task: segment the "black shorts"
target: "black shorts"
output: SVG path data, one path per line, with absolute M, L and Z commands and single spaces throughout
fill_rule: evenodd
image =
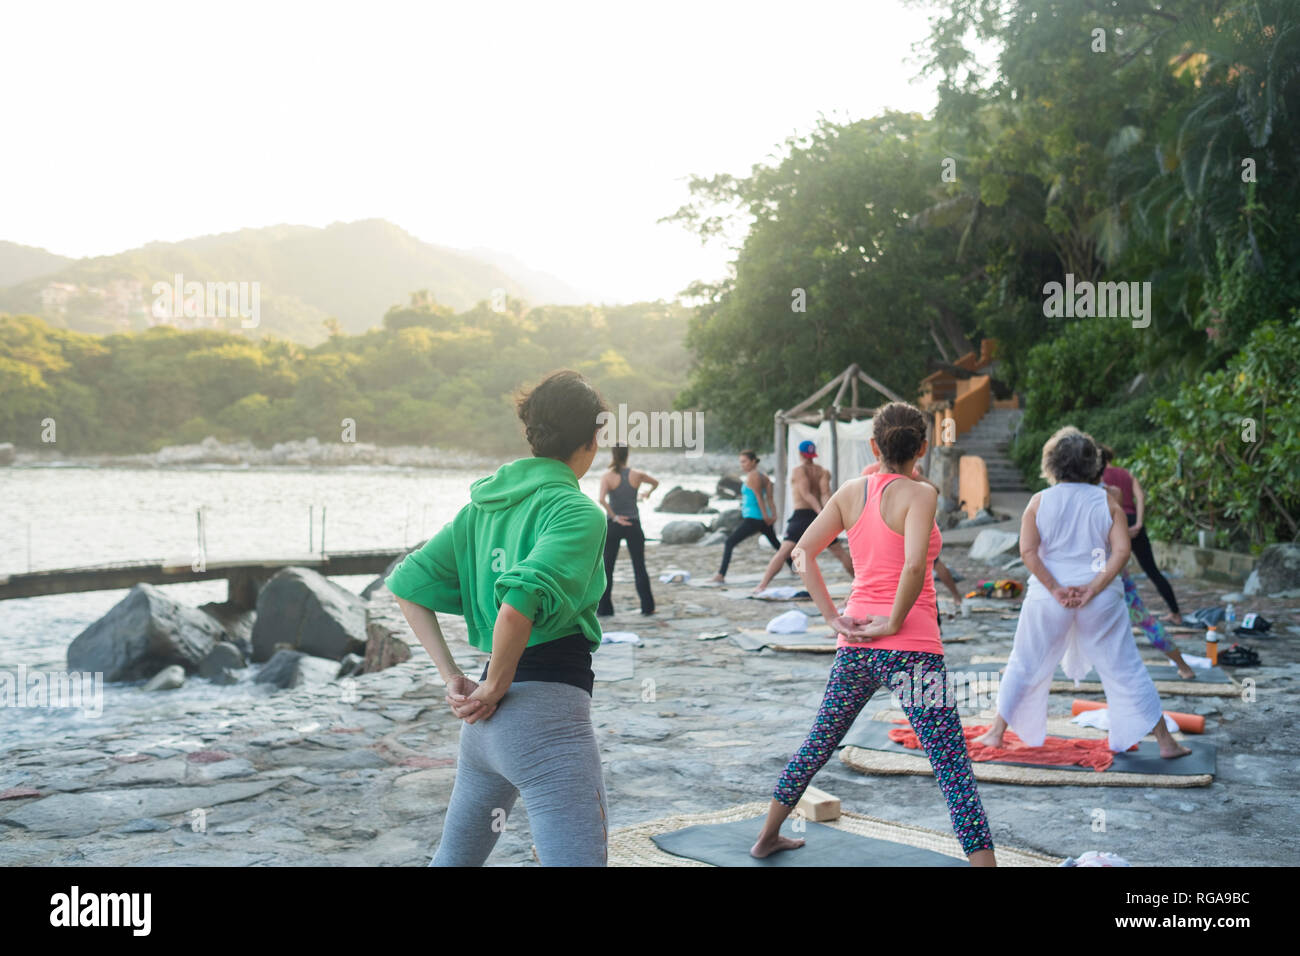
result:
M 796 509 L 788 520 L 785 536 L 785 540 L 797 543 L 807 529 L 818 515 L 813 509 Z

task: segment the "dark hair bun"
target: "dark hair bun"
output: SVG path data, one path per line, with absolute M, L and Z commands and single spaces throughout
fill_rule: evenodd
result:
M 878 408 L 873 417 L 873 436 L 880 450 L 883 462 L 892 465 L 901 465 L 916 457 L 927 436 L 927 424 L 925 415 L 912 405 L 901 402 L 892 402 Z

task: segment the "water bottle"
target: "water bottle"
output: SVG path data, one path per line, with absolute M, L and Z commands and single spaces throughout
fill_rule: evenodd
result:
M 1206 632 L 1206 657 L 1210 660 L 1211 666 L 1217 666 L 1218 646 L 1218 635 L 1217 628 L 1213 625 L 1209 625 Z
M 1225 624 L 1225 630 L 1230 636 L 1236 629 L 1236 616 L 1234 604 L 1230 603 L 1226 607 Z

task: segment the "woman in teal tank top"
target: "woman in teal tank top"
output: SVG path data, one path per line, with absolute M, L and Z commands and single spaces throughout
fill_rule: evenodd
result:
M 734 548 L 740 543 L 755 534 L 764 534 L 775 550 L 780 550 L 780 544 L 772 525 L 775 519 L 775 507 L 772 499 L 771 482 L 757 467 L 759 460 L 753 450 L 747 449 L 740 453 L 739 462 L 744 476 L 742 480 L 742 521 L 725 541 L 723 560 L 719 571 L 711 581 L 723 584 Z M 793 568 L 791 560 L 787 557 L 787 563 Z

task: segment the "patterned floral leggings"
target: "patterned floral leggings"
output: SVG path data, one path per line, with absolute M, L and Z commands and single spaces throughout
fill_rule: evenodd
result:
M 1161 622 L 1154 618 L 1145 607 L 1134 581 L 1125 570 L 1121 574 L 1123 584 L 1126 604 L 1129 610 L 1130 621 L 1141 629 L 1152 646 L 1167 653 L 1172 645 L 1166 636 Z
M 922 675 L 927 686 L 947 687 L 947 676 L 942 655 L 921 652 L 841 647 L 837 652 L 824 697 L 812 730 L 799 750 L 792 756 L 773 793 L 773 799 L 793 808 L 815 775 L 825 765 L 866 703 L 881 686 L 892 688 L 905 679 L 908 689 L 914 684 L 917 664 Z M 954 830 L 966 854 L 993 848 L 991 835 L 974 777 L 959 714 L 955 707 L 921 703 L 903 708 L 932 765 L 934 775 L 947 802 Z M 911 693 L 899 693 L 905 703 L 910 703 Z

